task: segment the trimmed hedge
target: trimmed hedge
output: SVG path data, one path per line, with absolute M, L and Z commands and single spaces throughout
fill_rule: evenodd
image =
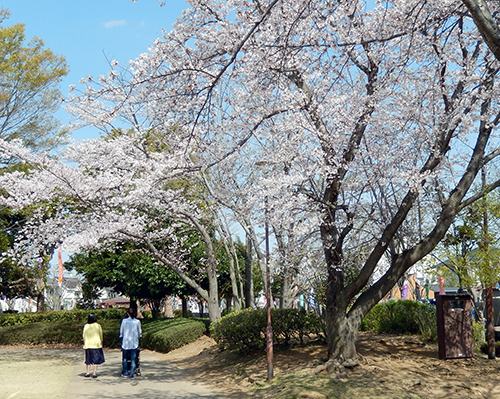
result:
M 79 310 L 69 310 L 55 311 L 36 313 L 26 313 L 4 314 L 0 319 L 0 327 L 18 325 L 29 324 L 41 322 L 72 321 L 77 321 L 86 322 L 89 314 L 91 312 L 95 314 L 98 320 L 118 320 L 124 317 L 126 313 L 126 309 L 113 308 L 111 309 Z
M 13 345 L 17 344 L 34 345 L 52 344 L 73 345 L 78 346 L 83 345 L 82 334 L 87 317 L 89 311 L 86 311 L 84 320 L 60 320 L 56 317 L 52 316 L 57 321 L 44 321 L 27 323 L 25 318 L 21 317 L 22 322 L 15 323 L 0 328 L 0 345 Z M 205 324 L 199 320 L 177 318 L 175 319 L 141 319 L 143 334 L 141 341 L 141 348 L 163 352 L 167 352 L 194 341 L 202 335 L 206 330 Z M 106 319 L 97 316 L 103 330 L 103 345 L 107 348 L 120 348 L 119 330 L 120 322 L 123 315 L 123 309 L 116 313 L 119 317 Z M 109 317 L 115 313 L 107 310 Z M 63 314 L 62 319 L 69 317 Z M 52 315 L 59 312 L 51 312 Z
M 217 321 L 212 323 L 210 327 L 211 336 L 218 344 L 221 349 L 236 349 L 244 353 L 259 349 L 264 347 L 266 343 L 267 309 L 245 309 L 239 312 L 232 313 L 223 317 Z M 315 313 L 308 313 L 303 310 L 291 309 L 272 309 L 271 314 L 271 318 L 273 330 L 273 342 L 277 344 L 290 344 L 293 339 L 302 342 L 304 336 L 313 336 L 318 339 L 324 340 L 326 327 L 323 319 Z
M 55 344 L 74 345 L 76 346 L 83 345 L 82 334 L 85 322 L 79 321 L 58 321 L 50 322 L 45 321 L 28 324 L 19 324 L 0 328 L 0 345 L 12 345 L 19 344 L 32 345 Z M 120 345 L 118 334 L 120 320 L 115 319 L 113 320 L 97 320 L 102 327 L 103 331 L 103 343 L 105 347 L 112 348 L 118 348 Z
M 164 319 L 146 320 L 142 325 L 143 335 L 141 342 L 141 347 L 160 352 L 165 353 L 189 343 L 193 342 L 206 332 L 206 328 L 203 322 L 191 319 L 175 318 L 166 320 Z

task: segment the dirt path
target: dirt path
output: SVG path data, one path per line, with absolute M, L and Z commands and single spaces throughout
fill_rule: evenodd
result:
M 186 377 L 209 381 L 214 386 L 240 396 L 233 397 L 267 399 L 313 398 L 340 399 L 469 399 L 500 399 L 500 359 L 488 360 L 485 355 L 477 354 L 474 358 L 442 360 L 438 358 L 438 344 L 423 343 L 418 336 L 398 336 L 361 333 L 357 345 L 361 360 L 360 365 L 342 375 L 315 374 L 315 369 L 326 360 L 326 347 L 321 345 L 297 346 L 286 349 L 275 348 L 274 359 L 274 380 L 270 383 L 266 382 L 266 357 L 263 352 L 243 357 L 230 352 L 219 352 L 216 345 L 207 337 L 189 346 L 167 354 L 169 361 L 184 369 Z

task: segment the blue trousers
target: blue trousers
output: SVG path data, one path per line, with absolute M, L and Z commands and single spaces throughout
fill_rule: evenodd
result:
M 137 351 L 137 349 L 128 350 L 122 349 L 122 374 L 124 375 L 128 375 L 132 377 L 134 376 L 136 367 Z M 130 370 L 128 370 L 129 365 L 128 364 L 129 360 L 130 362 Z

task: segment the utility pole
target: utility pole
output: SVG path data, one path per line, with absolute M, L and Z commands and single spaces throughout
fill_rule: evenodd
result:
M 270 381 L 273 379 L 273 334 L 271 318 L 271 284 L 270 277 L 269 258 L 270 254 L 269 247 L 269 234 L 268 211 L 268 200 L 266 194 L 265 203 L 265 232 L 266 260 L 266 281 L 267 285 L 266 294 L 267 316 L 266 339 L 267 367 L 267 380 Z

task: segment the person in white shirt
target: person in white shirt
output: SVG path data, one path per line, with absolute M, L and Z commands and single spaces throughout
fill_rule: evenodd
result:
M 136 320 L 137 312 L 135 308 L 129 308 L 127 312 L 128 316 L 127 318 L 122 320 L 120 327 L 120 337 L 122 341 L 121 347 L 122 351 L 122 377 L 127 377 L 133 380 L 136 367 L 137 354 L 139 347 L 139 339 L 142 335 L 141 323 L 137 318 Z

